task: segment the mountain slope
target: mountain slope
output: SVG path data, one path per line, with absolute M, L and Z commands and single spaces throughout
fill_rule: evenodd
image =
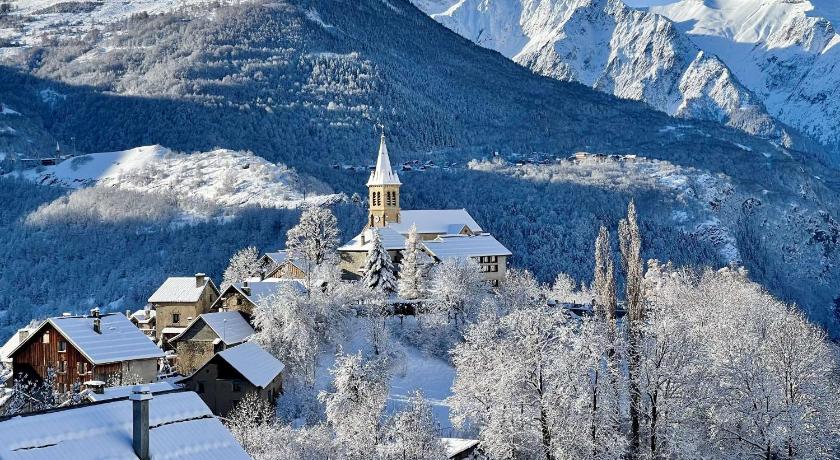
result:
M 493 49 L 540 74 L 566 81 L 577 81 L 594 88 L 624 98 L 643 101 L 655 108 L 675 116 L 716 121 L 756 134 L 780 140 L 787 137 L 783 128 L 769 116 L 759 100 L 732 75 L 727 66 L 713 55 L 702 51 L 662 16 L 632 9 L 619 0 L 417 0 L 416 4 L 442 24 L 480 45 Z
M 835 150 L 840 151 L 840 68 L 840 36 L 837 32 L 840 16 L 840 3 L 824 0 L 718 0 L 701 2 L 694 0 L 684 0 L 667 5 L 652 7 L 651 11 L 664 15 L 676 22 L 700 48 L 719 57 L 748 89 L 756 93 L 773 116 Z
M 512 264 L 532 269 L 545 282 L 563 270 L 588 283 L 592 276 L 591 245 L 601 221 L 614 227 L 630 198 L 635 198 L 645 222 L 645 256 L 673 260 L 677 263 L 718 265 L 741 260 L 758 280 L 781 297 L 800 303 L 813 319 L 830 326 L 840 273 L 837 173 L 813 159 L 822 152 L 791 149 L 712 122 L 672 118 L 637 101 L 620 99 L 581 85 L 540 76 L 493 51 L 481 48 L 443 27 L 404 0 L 299 0 L 262 2 L 157 15 L 137 15 L 92 25 L 98 32 L 55 29 L 52 40 L 4 50 L 7 67 L 0 67 L 0 99 L 15 94 L 14 108 L 29 118 L 43 120 L 44 131 L 59 139 L 75 138 L 83 151 L 117 151 L 141 145 L 162 144 L 180 151 L 243 150 L 314 176 L 341 192 L 364 194 L 365 173 L 330 167 L 334 164 L 366 165 L 373 161 L 379 123 L 385 126 L 394 162 L 417 159 L 460 163 L 492 156 L 548 162 L 523 172 L 514 167 L 441 169 L 406 175 L 402 199 L 406 208 L 468 208 L 482 224 L 515 252 Z M 197 262 L 194 251 L 202 242 L 184 239 L 225 237 L 225 249 L 263 241 L 281 242 L 285 226 L 257 212 L 228 225 L 243 225 L 243 231 L 199 225 L 194 234 L 179 234 L 177 241 L 194 252 L 173 246 L 163 236 L 153 239 L 156 269 L 189 274 L 212 262 L 208 272 L 220 271 L 216 244 Z M 13 214 L 7 225 L 52 258 L 40 235 L 108 234 L 108 225 L 69 232 L 75 223 L 28 226 L 27 218 L 40 203 Z M 556 160 L 578 151 L 637 155 L 646 167 L 615 171 L 611 159 L 599 157 L 580 168 Z M 21 252 L 19 239 L 9 235 L 0 245 L 4 259 L 12 264 Z M 341 211 L 340 221 L 352 232 L 361 224 L 362 207 Z M 141 261 L 122 262 L 113 256 L 114 273 L 137 269 Z M 664 182 L 646 180 L 660 168 L 678 171 Z M 83 261 L 95 256 L 68 247 L 62 257 Z M 28 296 L 55 299 L 60 286 L 48 285 L 49 297 L 37 291 Z M 119 235 L 144 234 L 144 227 L 121 227 Z M 146 269 L 143 288 L 153 285 L 152 277 L 166 275 Z M 671 186 L 681 175 L 687 177 L 684 188 Z M 17 184 L 7 195 L 20 200 Z M 140 299 L 142 288 L 134 288 L 131 299 Z M 26 14 L 12 19 L 27 22 Z

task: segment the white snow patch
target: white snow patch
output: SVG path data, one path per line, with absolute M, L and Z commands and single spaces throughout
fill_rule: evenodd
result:
M 16 116 L 20 116 L 21 114 L 10 107 L 2 103 L 0 103 L 0 115 Z
M 325 29 L 329 29 L 334 28 L 334 26 L 326 23 L 321 17 L 317 10 L 311 8 L 305 12 L 305 16 L 310 20 L 314 22 L 319 25 Z

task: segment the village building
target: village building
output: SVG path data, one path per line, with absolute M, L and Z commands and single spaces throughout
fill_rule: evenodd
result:
M 82 384 L 89 381 L 99 381 L 117 385 L 127 382 L 136 383 L 153 382 L 157 378 L 158 360 L 165 355 L 153 342 L 141 332 L 122 314 L 108 314 L 100 315 L 98 309 L 94 309 L 89 316 L 64 316 L 47 319 L 29 334 L 10 354 L 14 376 L 18 378 L 22 375 L 37 382 L 46 379 L 50 369 L 54 371 L 56 391 L 67 392 L 77 383 Z
M 414 226 L 421 241 L 422 250 L 436 262 L 451 257 L 473 259 L 478 263 L 485 280 L 494 285 L 506 280 L 507 260 L 513 254 L 491 235 L 485 232 L 465 209 L 425 210 L 402 210 L 400 204 L 400 188 L 402 184 L 396 172 L 392 169 L 384 134 L 381 138 L 376 166 L 367 182 L 369 213 L 366 226 L 357 236 L 339 248 L 342 276 L 346 279 L 358 279 L 363 276 L 364 262 L 375 232 L 379 233 L 380 238 L 397 268 L 402 258 L 406 239 Z
M 64 459 L 83 460 L 106 459 L 142 459 L 177 458 L 183 460 L 205 460 L 209 459 L 246 460 L 251 459 L 229 431 L 211 411 L 198 395 L 190 391 L 152 392 L 147 388 L 135 387 L 129 396 L 94 403 L 0 418 L 0 458 L 7 460 L 45 460 Z
M 15 332 L 0 349 L 0 364 L 10 368 L 12 364 L 11 354 L 19 345 L 23 341 L 24 341 L 35 328 L 36 327 L 24 327 Z
M 221 351 L 192 374 L 180 381 L 187 388 L 197 393 L 212 410 L 216 414 L 222 416 L 228 414 L 246 394 L 253 393 L 272 404 L 283 391 L 283 375 L 284 365 L 272 355 L 251 341 L 246 343 Z
M 198 273 L 193 277 L 169 277 L 152 295 L 148 301 L 156 311 L 155 326 L 157 339 L 162 346 L 167 346 L 168 340 L 181 333 L 190 322 L 201 314 L 209 312 L 212 304 L 219 297 L 219 291 L 211 279 L 202 273 Z
M 156 310 L 152 309 L 151 305 L 147 305 L 142 309 L 138 310 L 130 315 L 129 318 L 133 324 L 145 334 L 145 335 L 153 340 L 157 340 L 156 333 Z
M 226 312 L 205 313 L 200 315 L 191 322 L 181 333 L 170 340 L 170 345 L 175 349 L 177 357 L 176 368 L 180 374 L 186 375 L 191 373 L 208 360 L 216 353 L 225 349 L 245 342 L 255 331 L 239 311 L 224 311 Z
M 306 279 L 307 265 L 305 261 L 297 258 L 291 257 L 285 249 L 280 251 L 265 253 L 258 261 L 257 266 L 261 267 L 259 273 L 254 274 L 262 279 L 270 278 L 289 279 Z
M 274 278 L 261 281 L 249 281 L 233 283 L 225 289 L 211 307 L 211 311 L 240 311 L 250 322 L 254 309 L 264 301 L 284 288 L 290 288 L 302 293 L 306 292 L 306 289 L 302 282 L 296 279 L 277 279 Z

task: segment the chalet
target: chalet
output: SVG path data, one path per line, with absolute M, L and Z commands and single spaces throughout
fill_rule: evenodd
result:
M 289 255 L 288 251 L 283 250 L 279 251 L 266 253 L 258 262 L 258 267 L 263 267 L 261 273 L 255 274 L 263 278 L 300 279 L 306 279 L 307 265 L 304 260 L 292 257 Z
M 129 318 L 133 324 L 147 336 L 153 340 L 157 340 L 156 333 L 156 310 L 152 309 L 150 305 L 146 305 L 146 307 L 131 314 L 130 314 Z
M 95 403 L 37 412 L 0 419 L 0 458 L 7 460 L 43 460 L 66 459 L 81 460 L 106 459 L 144 459 L 177 458 L 183 460 L 218 459 L 233 460 L 249 460 L 248 455 L 218 418 L 217 419 L 199 396 L 192 392 L 180 391 L 153 394 L 148 388 L 135 387 L 129 396 Z
M 279 279 L 273 278 L 260 281 L 248 281 L 240 283 L 235 283 L 225 289 L 211 307 L 211 311 L 238 311 L 245 315 L 249 320 L 252 317 L 254 308 L 261 304 L 264 300 L 279 292 L 285 288 L 293 289 L 301 293 L 307 292 L 302 282 L 296 279 Z
M 197 393 L 213 411 L 216 415 L 226 415 L 247 393 L 254 393 L 272 403 L 282 391 L 283 364 L 270 354 L 254 343 L 247 342 L 238 346 L 221 351 L 192 374 L 178 382 Z
M 169 339 L 181 333 L 190 322 L 201 314 L 209 312 L 212 304 L 219 296 L 219 291 L 211 279 L 202 273 L 198 273 L 193 277 L 170 277 L 156 290 L 148 300 L 156 312 L 155 324 L 157 340 L 165 347 Z
M 227 312 L 205 313 L 200 315 L 196 318 L 179 334 L 170 340 L 170 345 L 176 350 L 177 358 L 176 368 L 183 375 L 189 374 L 212 357 L 217 352 L 242 343 L 254 334 L 254 330 L 242 314 L 237 311 L 225 311 Z
M 447 458 L 453 460 L 470 460 L 482 458 L 486 457 L 479 452 L 479 441 L 473 439 L 451 438 L 441 438 L 446 450 Z
M 423 210 L 403 210 L 400 206 L 400 193 L 401 181 L 391 165 L 384 134 L 381 138 L 377 163 L 367 183 L 369 191 L 369 213 L 367 225 L 357 236 L 338 249 L 341 260 L 342 275 L 346 279 L 357 279 L 363 276 L 364 262 L 373 238 L 373 231 L 378 232 L 383 244 L 397 267 L 401 260 L 406 238 L 414 227 L 421 241 L 422 250 L 436 262 L 448 257 L 472 258 L 479 263 L 484 278 L 492 284 L 497 284 L 506 278 L 507 260 L 513 254 L 490 234 L 485 232 L 465 209 Z
M 0 365 L 4 365 L 10 367 L 12 364 L 11 352 L 15 350 L 22 341 L 25 340 L 34 329 L 34 327 L 26 327 L 20 329 L 12 335 L 2 347 L 0 347 Z
M 61 392 L 67 392 L 74 384 L 94 380 L 119 384 L 124 381 L 149 382 L 156 380 L 159 359 L 164 356 L 163 352 L 122 314 L 108 314 L 100 315 L 98 309 L 94 309 L 89 316 L 66 316 L 49 318 L 35 329 L 10 353 L 14 375 L 22 374 L 37 380 L 45 379 L 49 369 L 54 370 L 56 389 Z

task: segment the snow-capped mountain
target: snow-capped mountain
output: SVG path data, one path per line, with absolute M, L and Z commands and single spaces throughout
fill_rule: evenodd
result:
M 700 49 L 663 16 L 630 8 L 618 0 L 415 0 L 416 5 L 442 24 L 479 45 L 493 49 L 538 73 L 562 80 L 579 82 L 599 90 L 624 98 L 643 101 L 655 108 L 675 116 L 721 122 L 748 132 L 781 140 L 787 137 L 783 128 L 768 115 L 761 101 L 738 81 L 723 62 L 715 56 Z
M 769 112 L 779 120 L 797 129 L 836 151 L 840 150 L 840 48 L 840 36 L 837 32 L 837 26 L 840 22 L 840 2 L 829 0 L 682 0 L 668 5 L 653 6 L 649 10 L 668 17 L 702 49 L 724 61 L 741 83 L 759 97 Z

